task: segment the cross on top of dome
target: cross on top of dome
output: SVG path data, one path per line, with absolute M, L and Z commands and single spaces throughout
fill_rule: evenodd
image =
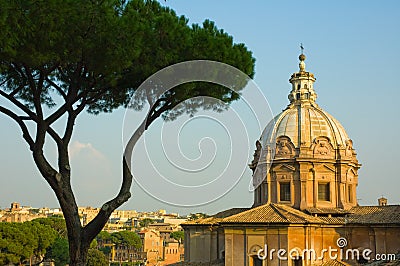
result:
M 300 45 L 301 51 L 301 55 L 299 57 L 300 62 L 299 65 L 300 72 L 305 72 L 305 65 L 304 60 L 305 62 L 306 56 L 304 54 L 304 48 L 302 42 Z

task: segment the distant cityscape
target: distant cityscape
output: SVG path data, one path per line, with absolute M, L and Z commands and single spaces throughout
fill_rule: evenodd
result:
M 184 233 L 181 224 L 189 220 L 204 217 L 204 214 L 191 214 L 181 218 L 177 213 L 169 213 L 165 210 L 143 212 L 139 212 L 134 210 L 115 210 L 110 217 L 108 222 L 102 230 L 107 234 L 111 234 L 123 231 L 133 231 L 139 235 L 141 242 L 141 247 L 139 248 L 125 244 L 114 244 L 110 238 L 101 237 L 97 239 L 97 248 L 101 250 L 108 250 L 107 254 L 110 262 L 114 262 L 118 263 L 125 262 L 145 263 L 147 265 L 169 265 L 174 263 L 178 263 L 184 260 L 184 247 L 183 243 Z M 9 208 L 0 209 L 0 222 L 17 223 L 22 223 L 31 221 L 40 218 L 52 218 L 56 217 L 63 218 L 63 213 L 61 208 L 36 207 L 24 206 L 17 202 L 12 202 Z M 101 208 L 85 207 L 79 207 L 78 210 L 82 226 L 88 224 L 99 212 Z M 45 265 L 53 265 L 51 262 Z

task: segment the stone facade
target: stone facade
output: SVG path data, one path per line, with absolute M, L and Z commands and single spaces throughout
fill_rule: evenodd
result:
M 377 255 L 393 256 L 400 253 L 400 206 L 358 206 L 349 210 L 347 214 L 334 217 L 330 215 L 325 216 L 321 214 L 316 216 L 293 208 L 286 205 L 269 203 L 223 218 L 211 218 L 188 222 L 183 225 L 185 232 L 185 262 L 209 263 L 214 264 L 221 260 L 228 266 L 245 265 L 249 266 L 274 265 L 328 265 L 333 260 L 337 260 L 344 265 L 356 265 L 363 262 L 362 251 L 369 250 L 368 257 L 373 258 Z M 340 238 L 347 243 L 342 246 L 338 245 Z M 283 250 L 286 252 L 278 258 L 278 250 Z M 327 253 L 331 248 L 332 254 Z

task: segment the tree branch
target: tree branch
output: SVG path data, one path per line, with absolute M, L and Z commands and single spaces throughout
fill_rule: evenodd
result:
M 147 130 L 147 129 L 150 125 L 159 115 L 155 117 L 154 116 L 155 113 L 159 111 L 155 109 L 160 105 L 161 102 L 165 102 L 165 103 L 159 110 L 162 108 L 163 109 L 161 113 L 160 114 L 168 109 L 169 108 L 165 108 L 167 105 L 168 107 L 169 99 L 165 97 L 155 100 L 157 101 L 153 104 L 148 112 L 148 114 L 146 120 L 145 130 Z
M 18 123 L 22 131 L 24 140 L 26 141 L 29 146 L 31 150 L 33 150 L 34 142 L 31 136 L 30 135 L 27 127 L 23 120 L 25 120 L 21 117 L 20 117 L 10 110 L 0 106 L 0 112 L 8 116 Z
M 43 117 L 43 112 L 41 104 L 41 88 L 37 88 L 37 87 L 33 78 L 31 69 L 26 65 L 24 65 L 25 73 L 24 73 L 26 76 L 28 80 L 29 85 L 33 93 L 33 103 L 35 107 L 36 113 L 38 117 L 38 118 L 42 119 Z
M 1 90 L 0 91 L 0 96 L 2 96 L 6 99 L 10 101 L 12 103 L 22 111 L 28 115 L 26 116 L 19 116 L 17 115 L 13 112 L 3 107 L 2 106 L 3 111 L 2 112 L 14 119 L 21 127 L 21 122 L 23 123 L 26 128 L 26 124 L 21 121 L 26 120 L 30 120 L 35 122 L 38 123 L 38 119 L 37 115 L 24 105 L 12 96 L 8 94 Z M 60 143 L 61 139 L 54 129 L 53 129 L 49 126 L 47 126 L 46 130 L 56 143 Z M 27 130 L 26 132 L 33 142 L 32 138 Z M 19 122 L 15 119 L 13 118 L 18 118 L 18 120 L 22 120 Z M 23 131 L 25 130 L 21 128 Z M 25 136 L 25 132 L 23 132 L 24 134 Z M 31 144 L 28 143 L 30 146 L 32 143 Z M 31 149 L 32 151 L 32 146 Z
M 11 78 L 9 78 L 0 83 L 0 87 L 7 83 L 7 82 L 11 80 Z
M 76 117 L 76 116 L 73 112 L 69 112 L 68 115 L 67 122 L 63 138 L 62 139 L 63 142 L 67 145 L 68 145 L 71 139 L 74 125 Z
M 37 115 L 33 112 L 26 106 L 12 96 L 8 95 L 8 94 L 1 90 L 0 91 L 0 96 L 2 96 L 8 100 L 25 113 L 34 121 L 37 121 Z
M 57 68 L 56 68 L 59 74 L 63 77 L 64 81 L 64 82 L 69 83 L 70 83 L 71 80 L 70 79 L 63 71 L 62 67 L 61 66 L 57 66 Z
M 131 162 L 131 158 L 134 147 L 144 132 L 145 131 L 146 119 L 145 119 L 132 135 L 125 148 L 124 154 L 122 160 L 122 171 L 123 179 L 120 190 L 117 196 L 104 204 L 98 214 L 89 224 L 84 227 L 84 235 L 89 239 L 93 239 L 102 229 L 107 222 L 112 212 L 120 206 L 125 202 L 131 197 L 130 189 L 132 184 L 133 178 L 129 165 Z
M 47 118 L 46 117 L 46 122 L 50 125 L 56 121 L 63 115 L 67 112 L 71 112 L 73 109 L 73 104 L 77 102 L 80 98 L 81 97 L 77 97 L 77 91 L 75 87 L 71 85 L 69 88 L 68 93 L 65 97 L 65 103 L 58 109 L 54 112 Z
M 45 119 L 46 123 L 49 125 L 53 124 L 56 121 L 68 111 L 68 109 L 72 108 L 72 104 L 66 102 L 54 112 L 49 116 Z
M 44 155 L 43 149 L 45 141 L 46 134 L 49 133 L 54 139 L 58 145 L 62 144 L 58 135 L 52 128 L 47 125 L 45 121 L 40 120 L 35 123 L 37 124 L 36 129 L 36 138 L 33 147 L 32 152 L 34 160 L 40 172 L 52 188 L 57 194 L 60 189 L 60 183 L 63 176 L 55 170 L 47 160 Z
M 87 99 L 87 104 L 91 104 L 94 103 L 100 99 L 107 90 L 108 90 L 110 89 L 105 87 L 101 89 L 97 92 L 97 93 Z
M 18 93 L 24 86 L 25 85 L 22 85 L 20 86 L 14 90 L 10 93 L 8 94 L 10 97 L 14 97 L 14 95 Z
M 61 144 L 62 142 L 62 140 L 58 133 L 53 129 L 52 130 L 51 126 L 48 126 L 47 129 L 47 133 L 49 133 L 49 134 L 57 144 Z
M 146 128 L 144 129 L 148 130 L 147 129 L 153 121 L 164 113 L 165 111 L 170 110 L 171 110 L 176 106 L 182 102 L 186 100 L 187 99 L 181 100 L 180 100 L 173 103 L 171 101 L 167 101 L 166 104 L 165 104 L 158 109 L 156 111 L 154 108 L 152 113 L 149 112 L 149 114 L 147 117 Z
M 133 178 L 125 157 L 123 159 L 123 182 L 118 195 L 113 199 L 104 204 L 95 218 L 88 224 L 83 228 L 84 237 L 88 239 L 93 239 L 104 227 L 113 211 L 119 207 L 131 197 L 130 190 Z
M 52 79 L 46 78 L 46 81 L 58 91 L 56 92 L 59 92 L 61 94 L 65 101 L 67 100 L 67 96 L 60 86 L 59 86 L 54 82 L 51 80 Z

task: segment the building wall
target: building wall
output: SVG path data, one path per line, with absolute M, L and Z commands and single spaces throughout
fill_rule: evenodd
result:
M 167 265 L 170 264 L 178 262 L 183 260 L 184 249 L 182 244 L 181 244 L 177 242 L 173 242 L 171 243 L 167 243 L 164 247 L 164 259 L 163 264 Z
M 33 220 L 39 218 L 44 218 L 48 217 L 46 215 L 36 214 L 27 214 L 17 213 L 11 212 L 13 213 L 7 213 L 0 217 L 0 222 L 20 222 L 20 223 Z
M 346 229 L 347 237 L 349 241 L 349 247 L 358 249 L 361 251 L 367 248 L 372 250 L 371 257 L 377 254 L 400 254 L 400 225 L 396 226 L 386 225 L 381 226 L 352 226 Z
M 216 237 L 214 237 L 208 226 L 185 227 L 185 251 L 185 262 L 213 262 L 220 258 L 216 253 L 217 239 L 221 239 L 221 235 L 224 235 L 224 242 L 218 244 L 219 254 L 225 254 L 225 266 L 243 265 L 248 266 L 255 266 L 259 249 L 267 250 L 266 258 L 261 265 L 275 266 L 293 266 L 294 262 L 289 256 L 289 251 L 292 256 L 300 255 L 303 265 L 317 265 L 332 259 L 328 253 L 329 247 L 332 251 L 332 256 L 352 264 L 356 262 L 349 256 L 347 261 L 345 254 L 347 249 L 357 249 L 361 252 L 367 248 L 372 250 L 371 258 L 375 257 L 375 253 L 386 254 L 400 254 L 400 225 L 373 226 L 363 225 L 323 225 L 293 224 L 289 225 L 246 225 L 224 226 L 224 234 L 217 234 L 218 230 L 214 230 Z M 339 237 L 345 237 L 348 243 L 341 255 L 337 242 Z M 288 258 L 282 261 L 278 259 L 278 249 L 283 249 L 287 252 L 281 255 Z
M 139 233 L 140 236 L 142 241 L 142 252 L 144 252 L 147 259 L 148 264 L 150 265 L 154 265 L 164 257 L 163 250 L 163 241 L 161 237 L 158 232 L 151 230 L 147 231 L 144 231 Z
M 224 259 L 225 243 L 225 239 L 224 232 L 222 228 L 215 227 L 211 227 L 206 225 L 202 226 L 201 225 L 197 226 L 185 226 L 184 252 L 184 260 L 192 262 L 211 262 Z

